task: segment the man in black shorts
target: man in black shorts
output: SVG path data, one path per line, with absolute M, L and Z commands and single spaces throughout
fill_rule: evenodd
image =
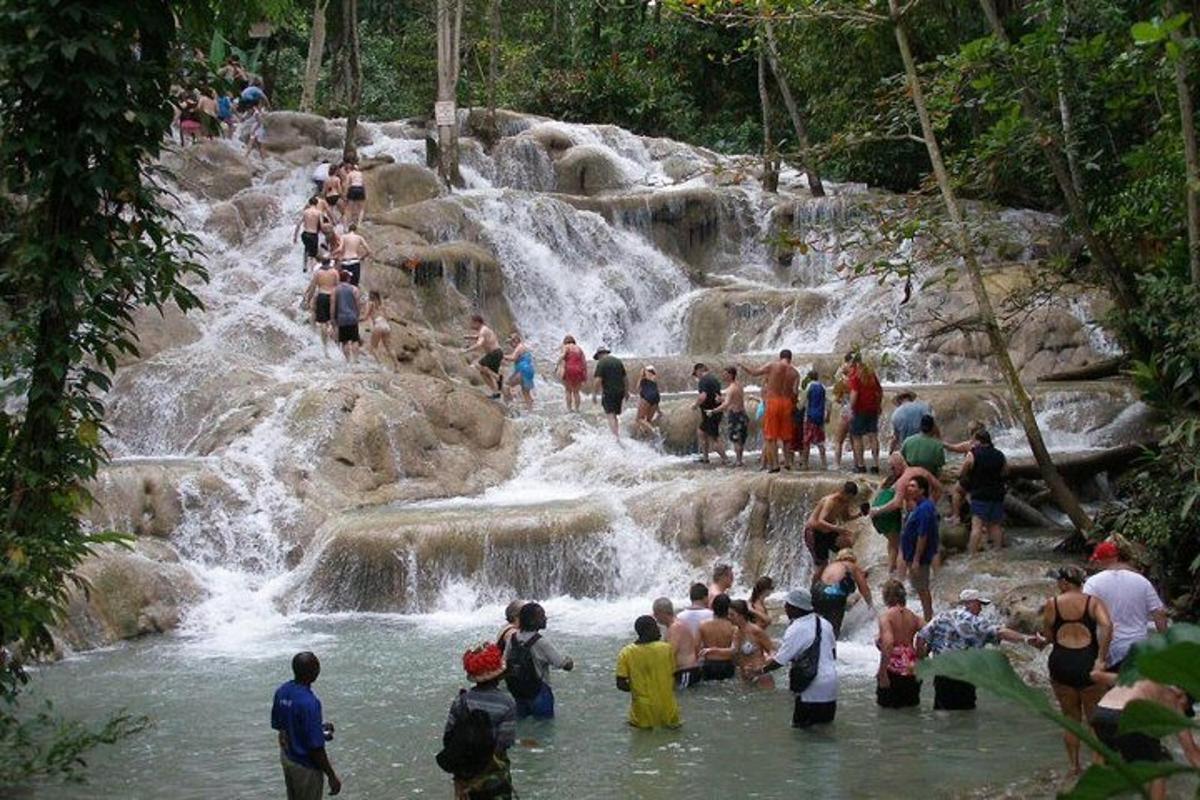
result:
M 593 357 L 596 362 L 594 377 L 593 402 L 596 402 L 598 395 L 602 400 L 602 408 L 608 420 L 610 429 L 615 437 L 619 438 L 619 417 L 623 408 L 623 404 L 629 393 L 626 372 L 623 362 L 611 354 L 607 348 L 603 346 L 596 351 Z
M 317 196 L 312 196 L 305 207 L 293 233 L 293 242 L 295 242 L 298 234 L 300 240 L 303 244 L 305 256 L 303 269 L 306 273 L 318 257 L 318 235 L 320 228 L 322 216 Z
M 470 326 L 473 332 L 465 335 L 465 339 L 474 343 L 463 350 L 464 353 L 481 352 L 481 356 L 474 364 L 489 388 L 491 399 L 499 399 L 501 386 L 500 371 L 503 359 L 503 352 L 496 334 L 485 322 L 481 315 L 475 314 L 470 317 Z
M 701 454 L 698 460 L 702 463 L 709 463 L 709 449 L 718 449 L 722 465 L 727 463 L 724 447 L 719 434 L 720 423 L 724 412 L 720 410 L 722 397 L 720 382 L 703 363 L 696 363 L 693 368 L 692 376 L 697 379 L 698 394 L 694 404 L 700 411 L 701 416 L 698 428 L 698 448 Z

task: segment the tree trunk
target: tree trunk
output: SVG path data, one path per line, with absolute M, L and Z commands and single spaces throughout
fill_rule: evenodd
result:
M 501 0 L 489 0 L 488 14 L 489 28 L 489 61 L 486 92 L 487 96 L 487 112 L 484 135 L 484 145 L 490 149 L 498 142 L 500 137 L 496 115 L 496 96 L 499 68 L 499 57 L 500 39 L 502 34 L 501 23 Z
M 778 51 L 771 21 L 768 17 L 763 23 L 768 63 L 779 87 L 785 105 L 791 120 L 796 137 L 801 164 L 806 174 L 811 194 L 816 197 L 823 197 L 825 192 L 812 151 L 805 124 L 781 66 L 778 55 Z
M 771 134 L 769 93 L 766 78 L 766 59 L 764 53 L 765 49 L 760 38 L 757 52 L 758 88 L 761 106 L 763 137 L 763 165 L 762 184 L 765 191 L 772 193 L 776 192 L 778 187 L 778 172 L 776 167 L 775 150 Z
M 456 113 L 457 84 L 459 75 L 460 34 L 463 10 L 463 0 L 437 0 L 437 51 L 438 73 L 437 100 L 441 103 L 450 103 L 455 113 L 446 120 L 447 124 L 437 124 L 438 170 L 442 181 L 447 185 L 462 185 L 458 155 L 458 129 Z
M 303 112 L 312 112 L 315 107 L 316 92 L 326 35 L 326 16 L 329 0 L 315 0 L 312 27 L 300 101 L 299 110 Z
M 888 0 L 895 36 L 905 68 L 915 109 L 921 122 L 922 133 L 940 191 L 950 219 L 955 243 L 965 264 L 969 280 L 992 351 L 1011 394 L 1017 417 L 1021 422 L 1044 481 L 1053 494 L 1055 501 L 1080 531 L 1090 529 L 1092 522 L 1054 465 L 1042 436 L 1031 402 L 1009 353 L 1006 338 L 998 323 L 976 254 L 957 199 L 944 164 L 939 144 L 928 112 L 911 48 L 906 25 L 900 14 L 898 0 Z
M 350 94 L 345 137 L 343 151 L 343 161 L 357 161 L 357 151 L 355 142 L 362 87 L 362 76 L 360 54 L 360 42 L 357 9 L 359 0 L 344 0 L 344 19 L 349 26 L 349 37 L 350 48 L 348 61 Z
M 1133 275 L 1123 269 L 1108 241 L 1095 233 L 1091 225 L 1085 202 L 1075 188 L 1068 165 L 1062 154 L 1061 143 L 1047 130 L 1039 130 L 1036 138 L 1049 164 L 1072 217 L 1078 226 L 1092 255 L 1096 260 L 1105 276 L 1114 300 L 1121 309 L 1128 311 L 1138 307 L 1139 293 Z M 1023 114 L 1035 128 L 1041 128 L 1035 95 L 1022 76 L 1018 75 L 1020 102 Z M 995 37 L 1007 48 L 1010 42 L 993 0 L 979 0 Z
M 1194 117 L 1195 112 L 1188 77 L 1187 52 L 1183 35 L 1177 28 L 1170 35 L 1170 39 L 1180 50 L 1174 60 L 1174 74 L 1181 122 L 1186 168 L 1186 192 L 1190 274 L 1193 285 L 1200 288 L 1200 199 L 1197 192 L 1200 187 L 1200 156 L 1197 149 L 1197 141 Z M 1175 14 L 1172 2 L 1165 5 L 1165 16 L 1169 18 Z

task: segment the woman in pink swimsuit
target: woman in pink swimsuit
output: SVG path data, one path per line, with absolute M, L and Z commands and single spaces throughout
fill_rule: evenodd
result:
M 578 346 L 573 336 L 569 335 L 563 339 L 561 354 L 556 368 L 566 390 L 566 404 L 569 411 L 579 411 L 581 402 L 581 387 L 586 381 L 587 377 L 586 356 L 582 348 Z

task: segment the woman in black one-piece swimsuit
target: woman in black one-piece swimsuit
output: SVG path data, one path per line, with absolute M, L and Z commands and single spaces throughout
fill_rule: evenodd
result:
M 1053 648 L 1049 657 L 1049 671 L 1053 689 L 1064 714 L 1077 721 L 1087 721 L 1107 688 L 1093 682 L 1090 675 L 1098 660 L 1103 664 L 1112 635 L 1111 620 L 1107 609 L 1101 599 L 1082 594 L 1084 571 L 1079 567 L 1069 566 L 1058 569 L 1057 578 L 1059 594 L 1047 603 L 1044 612 L 1043 632 Z M 1071 771 L 1080 773 L 1080 743 L 1076 736 L 1067 732 L 1064 736 Z M 1078 646 L 1079 636 L 1085 630 L 1087 635 L 1086 643 Z

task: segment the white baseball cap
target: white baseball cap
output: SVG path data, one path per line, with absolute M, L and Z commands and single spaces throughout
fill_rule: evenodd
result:
M 973 601 L 977 601 L 985 605 L 990 604 L 992 601 L 979 591 L 975 589 L 963 589 L 959 596 L 959 603 L 965 603 Z

